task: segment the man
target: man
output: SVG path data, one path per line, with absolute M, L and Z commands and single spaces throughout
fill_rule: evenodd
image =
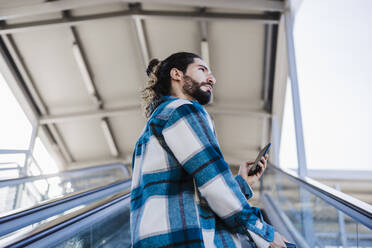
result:
M 180 52 L 172 55 L 163 61 L 153 59 L 147 69 L 149 80 L 143 94 L 148 121 L 135 147 L 132 166 L 133 170 L 131 201 L 131 230 L 133 247 L 241 247 L 236 234 L 247 235 L 249 231 L 270 243 L 270 247 L 285 247 L 284 238 L 274 231 L 273 227 L 264 222 L 260 210 L 249 205 L 247 201 L 252 195 L 251 185 L 259 179 L 265 169 L 268 155 L 260 161 L 261 171 L 253 176 L 248 176 L 247 164 L 241 166 L 238 176 L 234 178 L 220 150 L 213 123 L 209 115 L 202 106 L 209 102 L 216 81 L 206 63 L 196 54 Z

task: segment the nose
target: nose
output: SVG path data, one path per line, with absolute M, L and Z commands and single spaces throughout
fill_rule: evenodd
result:
M 211 74 L 210 73 L 207 79 L 207 82 L 213 85 L 217 82 L 216 81 L 215 77 Z

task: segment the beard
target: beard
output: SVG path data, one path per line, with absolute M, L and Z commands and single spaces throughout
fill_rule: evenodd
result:
M 204 105 L 210 102 L 212 93 L 208 90 L 204 92 L 201 88 L 202 86 L 207 85 L 211 86 L 211 88 L 213 88 L 212 84 L 205 82 L 200 82 L 200 83 L 193 79 L 192 77 L 185 75 L 184 78 L 183 93 L 184 93 L 192 97 L 196 100 L 202 105 Z

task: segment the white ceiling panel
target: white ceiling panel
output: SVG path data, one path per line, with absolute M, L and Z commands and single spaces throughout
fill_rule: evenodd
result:
M 118 145 L 120 152 L 120 157 L 132 159 L 133 149 L 141 133 L 145 126 L 146 122 L 143 112 L 140 108 L 136 111 L 132 111 L 124 116 L 110 118 L 110 123 Z
M 71 122 L 62 123 L 57 125 L 58 129 L 63 137 L 68 148 L 71 154 L 75 161 L 82 161 L 106 158 L 111 156 L 105 137 L 100 125 L 100 120 L 96 119 L 90 119 L 88 120 L 82 120 Z
M 138 100 L 138 96 L 139 88 L 143 86 L 144 78 L 144 69 L 134 34 L 134 29 L 130 20 L 122 19 L 104 20 L 90 24 L 81 25 L 77 27 L 77 31 L 80 37 L 83 50 L 85 51 L 87 60 L 93 74 L 94 81 L 105 106 L 118 106 Z
M 215 101 L 221 104 L 231 104 L 242 105 L 248 107 L 260 107 L 261 103 L 261 96 L 264 44 L 264 24 L 252 23 L 248 22 L 240 22 L 238 26 L 236 22 L 213 22 L 208 25 L 208 33 L 210 50 L 211 66 L 217 81 L 215 88 Z
M 95 108 L 84 85 L 83 80 L 72 51 L 72 43 L 70 37 L 70 31 L 68 27 L 19 33 L 13 35 L 15 43 L 24 59 L 25 64 L 29 71 L 35 85 L 40 93 L 42 98 L 46 104 L 51 114 L 58 114 L 67 112 L 71 112 L 87 110 L 92 110 Z
M 197 21 L 190 20 L 172 19 L 170 22 L 169 19 L 160 20 L 159 18 L 155 20 L 146 20 L 145 22 L 149 43 L 150 50 L 152 57 L 158 58 L 162 60 L 173 53 L 183 51 L 193 52 L 200 54 L 200 48 L 201 32 Z

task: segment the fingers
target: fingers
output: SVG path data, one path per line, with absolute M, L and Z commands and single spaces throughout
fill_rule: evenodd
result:
M 268 155 L 266 154 L 265 156 L 261 157 L 262 164 L 264 164 L 265 169 L 266 167 L 267 162 L 268 158 Z
M 266 168 L 267 166 L 268 155 L 267 154 L 264 156 L 262 156 L 260 162 L 258 164 L 261 168 L 259 172 L 260 176 Z

